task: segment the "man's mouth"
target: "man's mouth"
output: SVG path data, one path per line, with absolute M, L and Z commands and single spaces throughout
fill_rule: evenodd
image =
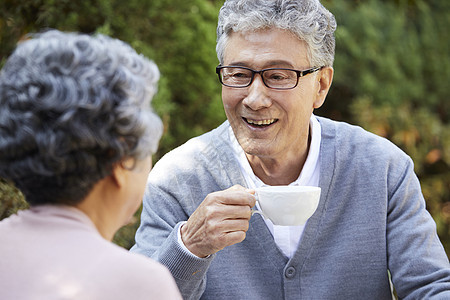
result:
M 243 118 L 245 122 L 251 125 L 256 126 L 262 127 L 271 125 L 272 124 L 278 121 L 278 119 L 272 119 L 256 120 L 245 118 Z

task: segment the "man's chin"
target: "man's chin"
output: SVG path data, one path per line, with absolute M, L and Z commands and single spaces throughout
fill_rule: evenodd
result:
M 272 151 L 269 150 L 271 149 L 267 147 L 267 143 L 258 143 L 256 144 L 248 144 L 244 146 L 243 147 L 241 143 L 241 146 L 247 156 L 254 156 L 262 158 L 270 158 L 271 156 Z

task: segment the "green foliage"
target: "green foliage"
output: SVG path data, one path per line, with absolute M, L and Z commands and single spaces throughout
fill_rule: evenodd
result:
M 15 213 L 19 210 L 28 208 L 29 206 L 27 202 L 25 201 L 22 193 L 10 183 L 0 177 L 0 220 L 1 220 Z
M 450 111 L 447 87 L 450 77 L 449 42 L 450 2 L 446 0 L 323 0 L 324 5 L 335 14 L 338 24 L 334 82 L 324 107 L 319 110 L 318 114 L 360 125 L 394 142 L 413 158 L 428 208 L 436 221 L 439 235 L 448 253 L 450 253 L 450 134 L 449 125 Z M 98 32 L 122 39 L 158 64 L 162 75 L 154 105 L 165 125 L 165 133 L 155 159 L 194 136 L 203 133 L 221 123 L 225 118 L 220 97 L 220 86 L 214 72 L 217 61 L 215 50 L 215 33 L 218 10 L 224 0 L 129 0 L 125 2 L 117 0 L 74 1 L 66 0 L 2 0 L 0 4 L 0 64 L 11 53 L 17 41 L 30 32 L 37 32 L 45 28 L 91 33 Z M 4 181 L 0 181 L 0 219 L 26 206 L 20 193 Z M 139 218 L 138 212 L 134 222 L 119 231 L 113 241 L 126 248 L 132 245 Z
M 450 61 L 448 57 L 449 49 L 448 16 L 449 2 L 430 1 L 436 3 L 436 10 L 431 11 L 431 7 L 420 1 L 416 1 L 417 6 L 413 8 L 407 5 L 397 5 L 391 2 L 383 2 L 371 0 L 352 7 L 347 1 L 332 1 L 329 7 L 335 14 L 339 25 L 336 33 L 337 45 L 334 86 L 338 88 L 343 87 L 351 89 L 352 96 L 363 95 L 369 95 L 376 105 L 385 104 L 397 105 L 407 101 L 415 105 L 425 105 L 432 110 L 442 110 L 443 119 L 448 121 L 450 113 L 447 88 L 441 83 L 450 77 Z
M 217 60 L 215 53 L 215 31 L 218 9 L 208 2 L 202 0 L 190 1 L 179 0 L 167 1 L 152 1 L 152 7 L 148 10 L 147 14 L 152 30 L 148 40 L 151 45 L 157 50 L 154 59 L 160 67 L 163 76 L 167 77 L 167 95 L 173 104 L 170 111 L 163 114 L 167 131 L 161 145 L 162 154 L 168 151 L 175 146 L 193 136 L 198 135 L 216 126 L 225 119 L 220 98 L 220 86 L 213 75 Z M 155 105 L 159 108 L 162 103 L 166 103 L 167 99 L 159 96 L 155 99 Z M 165 143 L 166 138 L 171 143 Z

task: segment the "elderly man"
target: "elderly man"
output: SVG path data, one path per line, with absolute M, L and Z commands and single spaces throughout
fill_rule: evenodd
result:
M 160 160 L 150 174 L 141 223 L 133 250 L 155 258 L 170 269 L 185 299 L 392 299 L 389 272 L 399 297 L 407 299 L 450 298 L 450 269 L 448 259 L 436 233 L 435 224 L 427 211 L 411 159 L 393 144 L 360 128 L 313 115 L 313 111 L 323 104 L 332 82 L 333 72 L 335 18 L 317 1 L 227 0 L 220 11 L 217 32 L 217 52 L 220 63 L 216 71 L 223 86 L 222 97 L 227 119 L 221 126 L 173 150 Z M 304 226 L 278 226 L 258 215 L 251 217 L 251 209 L 255 204 L 254 189 L 265 185 L 300 185 L 321 187 L 322 193 L 317 210 Z

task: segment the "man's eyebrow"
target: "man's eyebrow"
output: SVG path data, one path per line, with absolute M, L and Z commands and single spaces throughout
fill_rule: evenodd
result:
M 274 67 L 294 68 L 294 65 L 291 63 L 285 60 L 271 60 L 262 64 L 262 69 Z M 231 62 L 227 65 L 236 66 L 250 67 L 251 64 L 241 61 L 237 61 L 235 62 Z

